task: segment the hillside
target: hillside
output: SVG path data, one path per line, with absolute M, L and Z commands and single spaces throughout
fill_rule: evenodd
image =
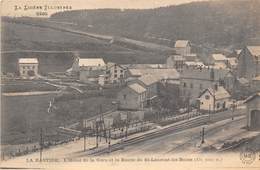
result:
M 55 14 L 51 16 L 51 20 L 62 22 L 68 22 L 76 24 L 78 29 L 100 33 L 128 37 L 136 39 L 155 41 L 171 45 L 177 39 L 189 39 L 199 44 L 204 43 L 212 44 L 218 47 L 233 45 L 239 47 L 244 44 L 260 43 L 260 1 L 254 0 L 233 0 L 227 1 L 221 0 L 223 1 L 209 2 L 197 2 L 175 6 L 164 7 L 155 9 L 141 10 L 127 9 L 129 10 L 110 9 L 88 10 L 69 11 Z

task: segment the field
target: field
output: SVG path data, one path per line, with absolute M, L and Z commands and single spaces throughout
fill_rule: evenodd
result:
M 2 96 L 1 125 L 1 134 L 2 144 L 17 144 L 30 142 L 34 142 L 38 140 L 40 128 L 42 128 L 46 131 L 46 135 L 55 134 L 57 126 L 63 126 L 68 125 L 72 123 L 78 122 L 83 117 L 87 118 L 100 113 L 100 106 L 102 103 L 102 113 L 116 107 L 112 105 L 113 97 L 106 97 L 102 96 L 92 97 L 77 99 L 58 101 L 54 103 L 55 109 L 50 113 L 46 113 L 49 105 L 49 101 L 53 99 L 54 95 L 52 94 L 47 95 L 27 96 L 20 96 L 10 97 Z
M 1 89 L 2 93 L 17 92 L 23 92 L 40 91 L 54 91 L 58 89 L 55 87 L 40 81 L 22 80 L 16 80 L 14 81 L 10 80 L 10 81 L 5 80 L 3 81 L 2 79 Z

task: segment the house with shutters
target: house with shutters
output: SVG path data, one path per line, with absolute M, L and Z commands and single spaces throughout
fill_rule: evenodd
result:
M 126 67 L 119 64 L 114 63 L 110 62 L 109 61 L 106 65 L 106 82 L 109 83 L 123 83 L 125 82 L 127 69 Z

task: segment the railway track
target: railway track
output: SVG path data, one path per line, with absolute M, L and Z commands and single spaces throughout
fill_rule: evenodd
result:
M 216 122 L 227 119 L 231 118 L 232 116 L 236 117 L 239 116 L 244 115 L 244 111 L 237 111 L 239 112 L 233 115 L 231 114 L 217 115 L 219 114 L 211 115 L 204 115 L 196 117 L 184 122 L 182 121 L 177 124 L 161 129 L 160 130 L 145 134 L 141 136 L 128 139 L 110 146 L 110 148 L 103 148 L 94 152 L 90 153 L 90 155 L 97 156 L 105 154 L 109 154 L 111 152 L 118 151 L 116 150 L 121 150 L 125 147 L 135 144 L 140 143 L 145 141 L 163 136 L 172 133 L 181 131 L 187 129 L 196 127 L 207 124 L 207 123 L 212 122 Z M 218 129 L 212 129 L 211 132 L 206 132 L 208 133 L 212 133 Z M 186 144 L 187 142 L 183 143 Z

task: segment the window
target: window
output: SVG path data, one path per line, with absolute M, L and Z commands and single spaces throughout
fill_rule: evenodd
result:
M 115 73 L 114 78 L 117 78 L 117 74 L 116 75 Z
M 126 94 L 123 95 L 124 99 L 125 101 L 126 99 Z
M 210 96 L 209 95 L 205 95 L 205 99 L 208 100 L 210 99 Z
M 32 69 L 35 69 L 35 66 L 32 66 Z
M 220 106 L 220 103 L 217 103 L 217 108 L 221 107 Z
M 25 74 L 25 71 L 21 72 L 24 74 Z
M 184 81 L 183 86 L 184 87 L 186 87 L 186 83 Z
M 123 70 L 120 70 L 121 73 L 123 73 Z
M 30 69 L 30 66 L 27 66 L 28 69 Z
M 117 70 L 115 68 L 114 72 L 117 73 Z
M 25 65 L 24 67 L 23 65 L 23 69 L 26 69 Z

